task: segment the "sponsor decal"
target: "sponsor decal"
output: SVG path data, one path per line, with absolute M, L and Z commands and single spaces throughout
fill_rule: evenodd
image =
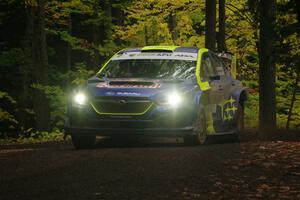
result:
M 140 96 L 141 94 L 142 93 L 132 92 L 116 92 L 117 95 L 121 95 L 130 96 Z
M 140 59 L 159 59 L 178 60 L 182 60 L 197 61 L 197 58 L 198 54 L 196 53 L 179 52 L 169 53 L 151 53 L 147 52 L 135 53 L 126 53 L 126 52 L 120 55 L 117 55 L 112 58 L 112 60 L 121 60 Z
M 109 85 L 109 83 L 107 82 L 102 82 L 104 83 L 100 83 L 95 87 L 102 88 L 160 88 L 162 84 L 156 83 L 152 85 L 135 84 L 134 85 L 130 84 L 126 84 L 114 85 Z
M 223 109 L 221 109 L 222 111 L 222 119 L 223 121 L 227 121 L 232 120 L 234 115 L 237 110 L 237 106 L 236 108 L 235 103 L 236 102 L 231 95 L 230 99 L 229 99 L 218 105 L 219 106 Z

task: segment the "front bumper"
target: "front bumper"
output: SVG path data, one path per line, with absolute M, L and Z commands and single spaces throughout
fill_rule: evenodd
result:
M 192 135 L 193 131 L 193 127 L 175 128 L 147 128 L 141 129 L 111 128 L 100 128 L 80 127 L 65 127 L 65 133 L 70 135 L 75 134 L 94 134 L 104 136 L 125 135 L 137 135 L 144 136 L 148 135 L 160 137 L 161 136 L 168 136 L 172 137 L 177 136 Z
M 193 134 L 194 114 L 194 109 L 190 106 L 174 111 L 175 110 L 168 110 L 156 107 L 143 115 L 139 116 L 116 116 L 100 115 L 90 108 L 89 107 L 83 108 L 70 107 L 65 125 L 65 133 L 69 135 L 76 134 L 93 134 L 106 136 L 117 135 L 135 135 L 168 136 L 180 136 Z

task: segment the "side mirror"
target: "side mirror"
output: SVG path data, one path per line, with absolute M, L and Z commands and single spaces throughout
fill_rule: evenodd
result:
M 212 76 L 209 76 L 210 81 L 219 80 L 220 80 L 220 75 L 216 75 Z

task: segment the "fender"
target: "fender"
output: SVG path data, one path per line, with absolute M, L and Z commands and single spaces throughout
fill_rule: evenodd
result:
M 248 95 L 247 88 L 245 87 L 241 87 L 241 88 L 237 90 L 233 93 L 233 97 L 236 101 L 236 105 L 238 103 L 243 103 L 248 100 Z

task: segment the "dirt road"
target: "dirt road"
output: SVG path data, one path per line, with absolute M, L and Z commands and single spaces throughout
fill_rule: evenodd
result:
M 259 149 L 262 145 L 268 148 L 267 144 L 241 144 L 237 143 L 229 144 L 217 144 L 202 146 L 185 146 L 176 140 L 155 142 L 143 142 L 131 144 L 115 144 L 108 140 L 102 140 L 94 150 L 75 150 L 70 142 L 57 142 L 41 144 L 0 146 L 0 200 L 27 199 L 70 199 L 74 200 L 79 199 L 135 199 L 139 200 L 146 199 L 246 199 L 268 198 L 285 199 L 286 195 L 290 199 L 300 199 L 299 191 L 300 187 L 300 174 L 297 175 L 297 167 L 289 169 L 290 174 L 281 173 L 283 167 L 276 164 L 265 169 L 263 165 L 255 163 L 258 159 L 246 150 L 247 146 Z M 266 154 L 259 152 L 261 157 Z M 295 143 L 297 149 L 299 144 Z M 266 148 L 261 151 L 266 152 Z M 282 187 L 287 185 L 289 188 Z

